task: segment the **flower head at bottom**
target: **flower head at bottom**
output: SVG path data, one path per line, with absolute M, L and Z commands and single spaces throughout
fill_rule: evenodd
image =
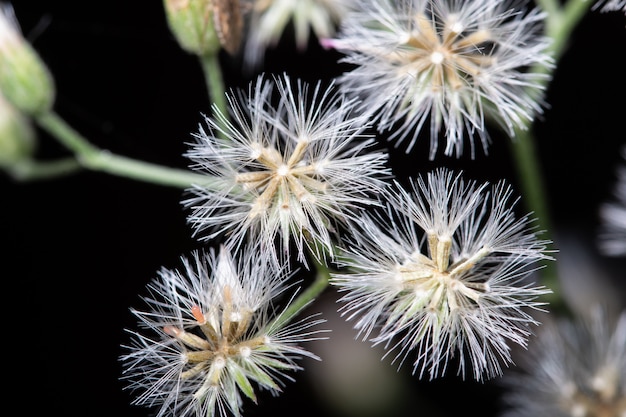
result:
M 160 407 L 157 416 L 202 417 L 240 415 L 244 396 L 256 402 L 254 384 L 275 394 L 281 391 L 282 379 L 291 379 L 287 372 L 299 370 L 296 359 L 304 356 L 316 358 L 313 354 L 300 347 L 298 343 L 318 338 L 319 330 L 311 329 L 323 320 L 309 318 L 287 325 L 288 317 L 274 316 L 273 299 L 285 290 L 286 275 L 246 251 L 238 262 L 223 248 L 217 256 L 214 252 L 204 254 L 194 253 L 192 259 L 183 259 L 184 271 L 162 269 L 157 277 L 149 286 L 150 296 L 144 298 L 149 308 L 145 311 L 132 310 L 142 328 L 149 330 L 150 335 L 132 331 L 133 344 L 126 347 L 130 352 L 121 358 L 124 365 L 123 379 L 129 381 L 128 388 L 139 392 L 134 404 Z

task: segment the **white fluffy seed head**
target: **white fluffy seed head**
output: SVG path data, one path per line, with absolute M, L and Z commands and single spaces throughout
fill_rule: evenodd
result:
M 159 275 L 150 285 L 150 296 L 145 298 L 148 308 L 144 311 L 133 310 L 146 334 L 132 331 L 132 344 L 124 347 L 130 352 L 121 358 L 124 366 L 124 379 L 132 390 L 138 394 L 134 404 L 161 407 L 157 415 L 195 416 L 198 409 L 203 409 L 203 415 L 218 417 L 241 413 L 242 395 L 254 400 L 256 387 L 268 388 L 277 395 L 282 378 L 292 378 L 286 373 L 300 369 L 296 361 L 303 357 L 317 358 L 300 346 L 305 341 L 317 339 L 320 330 L 313 328 L 322 321 L 306 318 L 294 324 L 274 321 L 285 312 L 276 308 L 275 299 L 287 288 L 290 274 L 267 263 L 256 248 L 241 247 L 235 257 L 223 246 L 219 254 L 212 251 L 202 254 L 197 252 L 189 259 L 184 258 L 182 270 L 161 270 Z M 270 336 L 275 343 L 266 343 Z
M 372 217 L 365 215 L 342 249 L 346 252 L 341 264 L 349 272 L 333 274 L 331 282 L 343 292 L 341 312 L 356 320 L 355 327 L 363 337 L 396 351 L 395 359 L 403 363 L 415 349 L 417 359 L 413 364 L 414 372 L 434 378 L 442 375 L 448 367 L 447 361 L 461 350 L 459 372 L 468 373 L 478 380 L 501 375 L 502 367 L 511 363 L 509 342 L 525 346 L 528 335 L 527 326 L 538 322 L 525 310 L 539 307 L 536 298 L 550 292 L 544 288 L 520 283 L 522 278 L 530 275 L 537 262 L 549 258 L 543 253 L 548 243 L 537 239 L 527 221 L 516 221 L 507 188 L 500 184 L 490 189 L 465 182 L 445 169 L 440 169 L 413 183 L 412 191 L 403 190 L 399 183 L 387 199 L 388 208 Z
M 485 152 L 490 142 L 486 121 L 493 120 L 513 136 L 516 128 L 525 128 L 543 108 L 541 94 L 547 77 L 542 71 L 532 72 L 527 69 L 554 65 L 549 53 L 549 40 L 541 34 L 545 15 L 537 9 L 525 10 L 525 3 L 514 0 L 497 1 L 489 0 L 458 1 L 440 0 L 406 0 L 377 2 L 358 0 L 354 11 L 344 19 L 335 44 L 345 55 L 344 62 L 353 65 L 353 69 L 342 74 L 338 79 L 341 88 L 362 101 L 359 109 L 373 119 L 380 133 L 388 133 L 389 140 L 408 143 L 405 152 L 410 152 L 424 129 L 430 134 L 430 158 L 434 159 L 443 140 L 445 156 L 461 156 L 468 141 L 473 158 L 475 140 L 479 140 Z
M 188 191 L 192 195 L 183 203 L 192 210 L 189 220 L 200 240 L 209 240 L 221 235 L 228 235 L 227 245 L 233 250 L 246 242 L 258 244 L 271 262 L 282 264 L 296 246 L 298 260 L 307 265 L 309 255 L 333 254 L 339 227 L 358 217 L 361 209 L 378 204 L 378 197 L 387 186 L 386 178 L 390 176 L 386 153 L 369 149 L 375 142 L 363 133 L 369 124 L 354 110 L 358 102 L 337 93 L 334 84 L 324 90 L 319 83 L 313 87 L 301 81 L 293 81 L 286 76 L 269 80 L 261 75 L 251 86 L 247 95 L 241 94 L 230 98 L 232 123 L 224 127 L 212 119 L 207 120 L 217 131 L 200 132 L 197 141 L 187 154 L 196 169 L 209 174 L 215 181 L 211 184 L 199 184 Z

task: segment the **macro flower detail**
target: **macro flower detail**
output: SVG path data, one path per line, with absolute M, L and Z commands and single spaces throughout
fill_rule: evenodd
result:
M 262 257 L 246 251 L 237 261 L 223 247 L 217 256 L 214 252 L 200 254 L 195 252 L 192 259 L 184 258 L 184 271 L 162 269 L 157 279 L 149 285 L 150 295 L 144 299 L 149 307 L 147 311 L 132 310 L 141 327 L 150 331 L 150 335 L 132 331 L 133 344 L 126 347 L 130 352 L 121 358 L 124 365 L 123 379 L 129 381 L 128 388 L 140 392 L 133 403 L 148 406 L 159 406 L 158 417 L 169 416 L 183 417 L 192 416 L 202 417 L 240 415 L 243 395 L 256 403 L 254 384 L 275 394 L 280 392 L 283 379 L 292 379 L 287 372 L 301 369 L 294 360 L 304 356 L 318 358 L 298 345 L 303 342 L 317 339 L 319 331 L 312 328 L 324 321 L 310 317 L 287 325 L 290 317 L 276 316 L 273 300 L 285 290 L 284 281 L 288 278 L 283 271 L 277 271 L 262 261 Z
M 290 23 L 293 25 L 293 32 L 298 50 L 306 50 L 312 32 L 318 39 L 330 37 L 335 34 L 336 29 L 342 19 L 348 12 L 355 0 L 255 0 L 252 4 L 249 20 L 249 25 L 244 56 L 247 65 L 252 68 L 258 66 L 262 63 L 266 49 L 277 45 Z
M 470 145 L 472 158 L 475 153 L 474 137 L 478 137 L 486 153 L 490 140 L 485 125 L 485 120 L 495 120 L 511 137 L 516 129 L 523 129 L 542 109 L 541 94 L 546 76 L 529 68 L 535 66 L 552 66 L 551 59 L 547 52 L 548 42 L 538 33 L 544 16 L 537 8 L 526 12 L 518 6 L 524 3 L 509 1 L 477 0 L 466 1 L 438 0 L 360 1 L 355 7 L 356 11 L 345 16 L 336 39 L 327 39 L 322 43 L 345 54 L 343 61 L 355 67 L 339 77 L 340 87 L 347 93 L 362 98 L 361 109 L 377 117 L 379 132 L 391 131 L 389 138 L 398 144 L 408 140 L 407 153 L 413 148 L 424 125 L 429 124 L 430 144 L 430 158 L 434 159 L 439 148 L 440 134 L 445 134 L 445 155 L 462 155 L 465 141 Z
M 246 96 L 240 94 L 241 104 L 230 97 L 232 124 L 216 109 L 216 119 L 207 118 L 210 131 L 201 130 L 187 155 L 194 163 L 192 167 L 216 178 L 216 186 L 209 188 L 197 186 L 190 190 L 192 196 L 183 202 L 193 210 L 189 220 L 203 239 L 212 239 L 221 234 L 228 238 L 226 244 L 233 249 L 247 239 L 256 243 L 275 261 L 290 253 L 290 242 L 295 242 L 299 261 L 306 261 L 306 247 L 315 256 L 321 257 L 320 251 L 333 252 L 333 237 L 339 225 L 356 216 L 360 208 L 377 203 L 376 195 L 386 187 L 385 177 L 389 176 L 389 171 L 385 166 L 386 154 L 368 149 L 375 142 L 361 134 L 366 125 L 360 117 L 351 115 L 355 102 L 322 90 L 319 84 L 310 92 L 306 84 L 298 82 L 296 91 L 291 90 L 290 79 L 286 76 L 275 83 L 259 78 Z M 276 106 L 272 106 L 272 91 L 275 86 L 279 93 Z M 282 242 L 281 249 L 276 248 L 276 238 Z
M 504 417 L 626 417 L 626 312 L 622 312 L 616 320 L 599 306 L 593 306 L 587 315 L 547 322 L 519 363 L 525 372 L 516 372 L 506 375 L 504 382 L 507 389 L 503 399 L 506 406 Z
M 363 340 L 371 339 L 375 345 L 383 344 L 389 353 L 396 351 L 395 359 L 404 362 L 412 350 L 418 351 L 412 370 L 421 377 L 427 372 L 431 379 L 443 375 L 449 364 L 456 360 L 459 375 L 469 374 L 479 380 L 501 374 L 501 364 L 511 363 L 508 341 L 525 346 L 530 332 L 528 324 L 539 324 L 525 309 L 536 309 L 542 304 L 536 298 L 549 292 L 546 288 L 525 282 L 525 278 L 536 268 L 536 262 L 550 258 L 545 253 L 547 241 L 539 240 L 533 232 L 528 217 L 516 219 L 510 202 L 512 191 L 502 181 L 487 191 L 487 184 L 465 183 L 461 178 L 444 169 L 440 169 L 411 183 L 411 192 L 400 187 L 390 195 L 387 210 L 362 221 L 362 229 L 346 240 L 344 255 L 340 259 L 340 264 L 348 271 L 334 274 L 331 281 L 343 293 L 341 312 L 349 320 L 355 320 L 355 326 Z

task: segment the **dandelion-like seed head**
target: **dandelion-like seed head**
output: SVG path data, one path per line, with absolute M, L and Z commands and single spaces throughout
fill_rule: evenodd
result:
M 469 137 L 472 157 L 474 153 L 473 137 L 478 136 L 486 152 L 489 140 L 484 119 L 493 118 L 511 135 L 541 111 L 540 94 L 544 75 L 526 70 L 533 65 L 551 65 L 546 40 L 540 37 L 537 29 L 544 16 L 536 9 L 525 14 L 510 1 L 477 0 L 467 1 L 437 0 L 403 0 L 398 2 L 360 2 L 356 12 L 348 14 L 344 20 L 336 39 L 324 42 L 347 54 L 344 60 L 356 67 L 339 78 L 342 89 L 363 99 L 362 110 L 373 113 L 378 118 L 380 131 L 395 129 L 389 139 L 408 140 L 407 153 L 413 147 L 424 124 L 430 119 L 430 158 L 435 157 L 442 130 L 446 139 L 445 154 L 461 156 L 465 137 Z
M 523 372 L 513 372 L 506 375 L 504 380 L 507 390 L 504 395 L 504 401 L 507 406 L 504 417 L 626 417 L 626 313 L 622 312 L 616 320 L 599 306 L 591 306 L 588 316 L 578 316 L 571 319 L 562 318 L 548 322 L 520 361 Z
M 274 270 L 248 253 L 237 263 L 224 247 L 216 257 L 213 252 L 202 255 L 195 253 L 192 260 L 184 259 L 184 272 L 162 270 L 158 279 L 150 285 L 151 296 L 144 299 L 151 308 L 147 311 L 132 311 L 138 318 L 141 326 L 153 332 L 151 336 L 132 331 L 134 344 L 126 347 L 131 352 L 121 358 L 124 363 L 124 379 L 130 381 L 128 387 L 140 392 L 134 402 L 141 405 L 160 406 L 158 416 L 211 416 L 240 415 L 244 395 L 256 403 L 256 396 L 253 384 L 276 393 L 280 392 L 283 378 L 291 379 L 286 372 L 300 369 L 294 359 L 304 356 L 317 357 L 297 345 L 301 342 L 314 339 L 319 331 L 310 329 L 323 321 L 308 318 L 290 325 L 279 316 L 273 317 L 274 309 L 271 301 L 287 288 L 283 283 L 288 277 L 281 271 Z
M 343 263 L 350 271 L 334 275 L 332 282 L 344 293 L 342 311 L 367 340 L 377 328 L 379 333 L 371 338 L 375 344 L 383 344 L 391 352 L 397 349 L 396 358 L 402 363 L 412 350 L 418 350 L 413 370 L 428 374 L 433 378 L 443 374 L 452 358 L 458 357 L 460 374 L 471 373 L 476 380 L 501 374 L 501 363 L 511 363 L 508 342 L 524 345 L 529 334 L 527 323 L 538 323 L 523 309 L 539 307 L 537 297 L 548 292 L 544 287 L 533 287 L 523 281 L 538 260 L 549 258 L 544 253 L 547 243 L 536 238 L 527 218 L 516 219 L 510 204 L 511 190 L 501 183 L 486 192 L 486 185 L 465 184 L 460 177 L 442 169 L 412 183 L 412 191 L 406 191 L 400 187 L 390 196 L 387 211 L 364 221 L 355 238 L 349 238 Z
M 351 113 L 356 103 L 316 86 L 312 94 L 307 85 L 299 82 L 296 91 L 287 76 L 273 83 L 259 78 L 246 97 L 240 93 L 241 105 L 231 96 L 232 124 L 218 113 L 217 119 L 207 119 L 211 131 L 201 131 L 188 154 L 196 169 L 202 170 L 217 179 L 217 185 L 211 188 L 198 185 L 191 190 L 193 196 L 184 202 L 193 210 L 189 220 L 203 239 L 212 239 L 221 233 L 228 237 L 230 247 L 236 247 L 246 240 L 255 241 L 270 258 L 278 260 L 290 252 L 290 242 L 295 242 L 299 260 L 305 261 L 307 247 L 318 257 L 320 250 L 332 253 L 333 237 L 338 227 L 357 215 L 361 208 L 377 203 L 377 194 L 386 187 L 385 177 L 389 176 L 384 153 L 367 149 L 375 142 L 361 133 L 366 126 L 361 118 Z M 272 103 L 274 86 L 279 91 L 277 103 Z M 276 239 L 282 241 L 280 249 L 275 248 Z

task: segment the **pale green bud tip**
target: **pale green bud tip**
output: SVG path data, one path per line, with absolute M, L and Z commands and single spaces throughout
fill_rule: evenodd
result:
M 166 15 L 169 27 L 181 47 L 188 52 L 195 54 L 199 56 L 203 56 L 217 53 L 221 47 L 219 39 L 214 26 L 212 7 L 212 0 L 164 0 Z
M 0 4 L 0 90 L 6 99 L 22 112 L 32 115 L 37 115 L 48 111 L 53 105 L 55 93 L 54 83 L 50 72 L 37 53 L 27 41 L 22 36 L 10 6 Z
M 30 158 L 35 150 L 35 133 L 33 128 L 25 116 L 21 113 L 0 94 L 0 167 L 10 167 L 18 165 L 21 162 Z

